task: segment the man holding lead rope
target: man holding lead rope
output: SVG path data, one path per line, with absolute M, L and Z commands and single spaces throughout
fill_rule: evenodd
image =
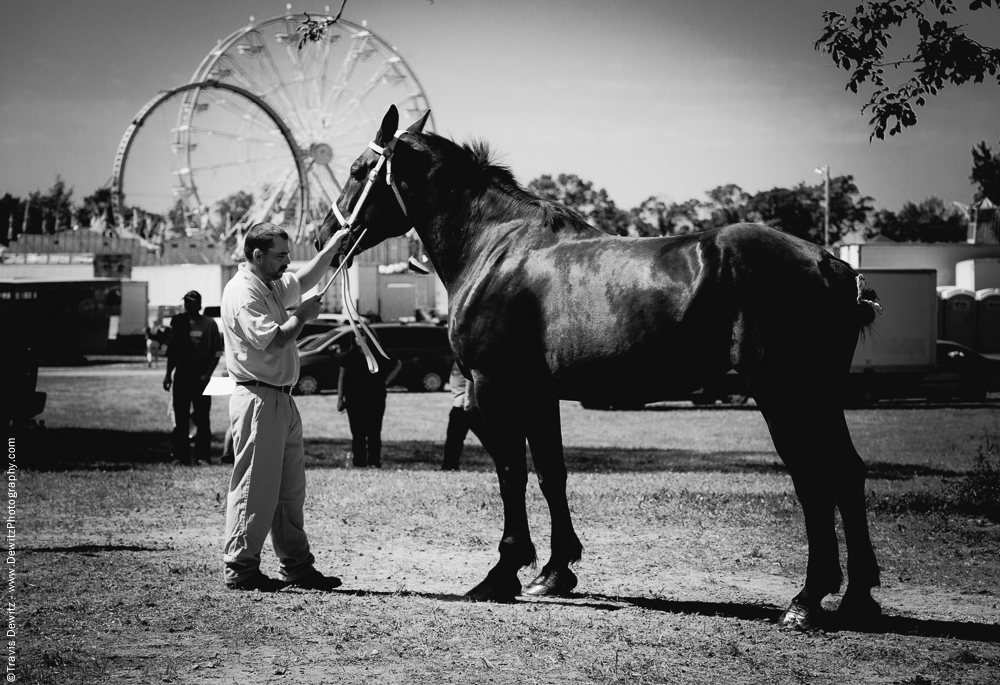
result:
M 246 258 L 224 290 L 221 307 L 227 372 L 237 383 L 230 400 L 230 418 L 235 459 L 227 500 L 224 555 L 224 580 L 228 589 L 273 592 L 289 586 L 328 591 L 342 583 L 317 571 L 304 528 L 305 481 L 303 435 L 300 415 L 290 394 L 300 371 L 295 341 L 306 322 L 319 316 L 321 295 L 309 298 L 289 314 L 286 308 L 298 301 L 301 294 L 316 286 L 332 263 L 348 230 L 338 230 L 312 260 L 296 273 L 286 272 L 289 264 L 289 236 L 282 228 L 264 222 L 249 229 L 243 246 Z M 280 564 L 281 581 L 260 572 L 260 554 L 268 532 Z

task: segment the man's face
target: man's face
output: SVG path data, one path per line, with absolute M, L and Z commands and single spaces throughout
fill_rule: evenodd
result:
M 275 237 L 271 246 L 261 258 L 258 265 L 265 281 L 269 282 L 280 278 L 286 270 L 290 262 L 289 257 L 289 246 L 287 238 Z

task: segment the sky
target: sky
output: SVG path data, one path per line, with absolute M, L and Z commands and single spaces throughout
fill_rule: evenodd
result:
M 654 195 L 672 201 L 702 198 L 712 188 L 733 182 L 749 193 L 823 181 L 814 169 L 828 164 L 833 176 L 852 174 L 861 192 L 874 198 L 876 207 L 898 211 L 905 202 L 935 197 L 968 204 L 973 196 L 971 148 L 983 140 L 1000 153 L 1000 87 L 996 83 L 948 88 L 918 111 L 919 125 L 884 141 L 869 141 L 868 116 L 860 112 L 868 97 L 845 91 L 848 74 L 811 46 L 823 31 L 822 11 L 830 8 L 850 15 L 858 0 L 395 0 L 348 0 L 343 18 L 366 25 L 396 48 L 418 77 L 433 111 L 436 131 L 459 142 L 485 139 L 524 185 L 543 174 L 575 174 L 606 190 L 618 207 L 627 209 Z M 44 3 L 2 0 L 5 31 L 0 46 L 0 191 L 21 196 L 50 187 L 58 173 L 81 199 L 109 181 L 121 134 L 138 110 L 159 91 L 187 82 L 215 43 L 255 19 L 285 14 L 285 2 L 220 0 L 56 0 Z M 1000 10 L 973 12 L 970 33 L 992 45 L 1000 44 Z M 292 4 L 292 11 L 338 9 L 340 0 Z

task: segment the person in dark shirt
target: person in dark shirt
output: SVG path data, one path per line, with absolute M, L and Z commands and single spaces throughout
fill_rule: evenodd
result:
M 342 412 L 346 409 L 352 436 L 353 465 L 362 468 L 368 466 L 381 469 L 381 432 L 386 403 L 386 389 L 402 367 L 400 361 L 382 356 L 363 330 L 359 330 L 351 347 L 342 359 L 338 384 L 338 411 Z M 366 342 L 378 362 L 378 370 L 373 373 L 369 370 L 366 358 L 361 347 L 361 339 L 366 337 Z
M 199 460 L 210 461 L 211 436 L 210 421 L 211 397 L 203 393 L 219 361 L 222 348 L 221 335 L 214 320 L 201 314 L 201 295 L 196 291 L 189 291 L 183 298 L 185 313 L 172 317 L 170 340 L 168 344 L 166 374 L 163 381 L 164 390 L 173 392 L 172 403 L 174 418 L 173 441 L 173 457 L 188 466 Z M 189 435 L 189 416 L 196 426 L 194 461 L 190 452 Z

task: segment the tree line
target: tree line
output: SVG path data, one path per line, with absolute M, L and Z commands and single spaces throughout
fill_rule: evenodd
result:
M 809 185 L 803 182 L 792 188 L 775 188 L 751 194 L 732 183 L 707 190 L 705 198 L 671 202 L 655 195 L 631 209 L 619 209 L 605 190 L 574 174 L 544 175 L 531 181 L 526 188 L 543 199 L 561 203 L 579 212 L 589 223 L 610 234 L 646 237 L 680 235 L 740 222 L 762 223 L 819 245 L 824 243 L 825 203 L 825 184 Z M 905 203 L 899 211 L 874 208 L 874 199 L 860 191 L 852 175 L 831 177 L 829 193 L 829 238 L 832 245 L 851 235 L 867 241 L 878 236 L 900 242 L 961 242 L 967 238 L 967 208 L 935 197 Z M 0 243 L 6 245 L 20 233 L 49 234 L 81 227 L 114 226 L 110 190 L 104 187 L 78 201 L 59 175 L 48 192 L 35 191 L 22 200 L 8 193 L 0 197 Z M 1000 143 L 995 153 L 984 141 L 972 150 L 973 166 L 970 179 L 976 187 L 975 202 L 987 198 L 1000 206 Z M 128 209 L 125 219 L 136 236 L 148 240 L 167 237 L 164 233 L 182 232 L 191 219 L 179 203 L 164 216 Z M 253 203 L 252 195 L 242 190 L 214 203 L 214 214 L 237 222 Z
M 648 197 L 637 207 L 627 210 L 618 208 L 606 191 L 575 175 L 561 174 L 555 177 L 546 174 L 530 182 L 527 189 L 542 198 L 562 203 L 578 211 L 593 225 L 608 233 L 619 235 L 646 236 L 680 235 L 740 222 L 762 223 L 817 244 L 823 244 L 825 228 L 825 184 L 809 185 L 803 182 L 792 188 L 774 188 L 751 195 L 735 184 L 722 185 L 707 191 L 705 200 L 691 199 L 681 202 L 669 202 L 658 196 Z M 874 208 L 874 199 L 861 193 L 852 174 L 830 178 L 829 238 L 832 245 L 852 234 L 866 241 L 879 236 L 898 242 L 961 242 L 967 238 L 968 207 L 932 196 L 918 203 L 908 201 L 898 212 Z M 985 141 L 972 149 L 973 167 L 970 179 L 976 187 L 974 203 L 987 198 L 1000 206 L 1000 144 L 995 154 Z
M 228 223 L 236 223 L 253 205 L 253 195 L 241 190 L 213 203 L 214 214 L 207 208 L 193 212 L 182 200 L 177 200 L 172 208 L 163 213 L 151 212 L 138 207 L 124 207 L 122 218 L 126 224 L 124 232 L 116 225 L 110 188 L 104 187 L 77 201 L 73 197 L 73 188 L 67 187 L 65 181 L 57 174 L 53 185 L 46 192 L 36 190 L 21 198 L 6 192 L 0 199 L 0 244 L 7 246 L 21 234 L 53 234 L 63 231 L 83 228 L 119 233 L 149 241 L 160 241 L 185 235 L 192 230 L 202 230 L 209 228 L 217 234 Z

